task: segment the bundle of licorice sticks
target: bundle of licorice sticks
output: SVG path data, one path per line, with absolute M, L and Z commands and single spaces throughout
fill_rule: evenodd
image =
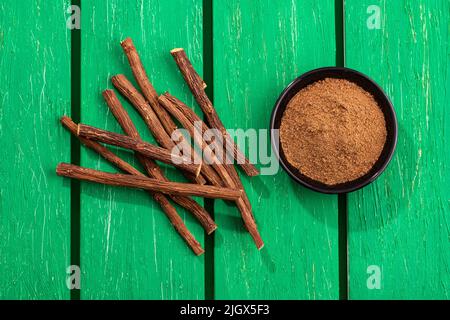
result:
M 61 117 L 61 123 L 73 134 L 78 137 L 82 144 L 96 152 L 125 173 L 110 173 L 65 163 L 59 164 L 56 171 L 61 176 L 108 185 L 142 189 L 146 190 L 160 206 L 172 224 L 196 255 L 204 254 L 204 250 L 186 226 L 171 201 L 186 209 L 197 219 L 209 235 L 216 230 L 217 226 L 207 211 L 191 197 L 194 196 L 233 201 L 239 210 L 244 224 L 259 250 L 264 244 L 257 229 L 250 202 L 234 165 L 238 164 L 244 173 L 249 176 L 255 176 L 259 174 L 258 170 L 242 153 L 226 130 L 213 105 L 205 92 L 206 84 L 193 67 L 184 50 L 180 48 L 173 49 L 171 53 L 183 77 L 203 112 L 205 121 L 183 102 L 168 92 L 158 95 L 147 75 L 137 51 L 131 39 L 127 38 L 120 44 L 127 57 L 133 74 L 140 91 L 123 75 L 113 76 L 111 80 L 114 86 L 130 103 L 139 113 L 158 144 L 156 145 L 143 141 L 139 132 L 113 90 L 104 90 L 103 96 L 109 108 L 123 130 L 122 134 L 112 132 L 84 124 L 76 124 L 67 116 Z M 105 146 L 104 144 L 128 149 L 133 152 L 144 169 L 144 173 L 134 167 Z M 168 179 L 156 161 L 160 161 L 178 168 L 190 182 L 173 182 Z M 205 139 L 205 133 L 212 128 L 221 134 L 214 135 L 214 145 Z M 177 122 L 187 131 L 191 139 L 182 134 L 177 134 L 178 127 Z

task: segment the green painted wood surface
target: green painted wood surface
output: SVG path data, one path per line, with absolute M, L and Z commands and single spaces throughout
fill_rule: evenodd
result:
M 450 3 L 444 0 L 414 1 L 365 1 L 347 0 L 346 5 L 347 66 L 363 71 L 381 84 L 391 98 L 397 113 L 399 126 L 399 137 L 396 153 L 386 172 L 373 184 L 363 190 L 349 195 L 349 223 L 350 297 L 358 299 L 372 298 L 391 299 L 436 298 L 448 299 L 450 294 L 450 269 L 449 198 L 450 190 L 449 151 L 450 125 L 448 116 L 449 84 L 449 21 Z M 368 17 L 367 10 L 368 5 L 378 5 L 381 9 L 381 29 L 368 29 L 366 23 Z M 368 277 L 367 268 L 370 264 L 381 268 L 381 289 L 369 290 L 366 283 Z
M 83 184 L 81 202 L 81 237 L 82 299 L 126 298 L 131 299 L 200 299 L 204 297 L 204 257 L 195 257 L 178 234 L 174 231 L 165 215 L 145 192 Z M 189 102 L 193 101 L 169 52 L 173 47 L 184 47 L 193 54 L 193 63 L 202 70 L 202 2 L 198 0 L 138 1 L 115 0 L 106 2 L 99 0 L 83 2 L 82 33 L 82 101 L 81 114 L 83 122 L 120 132 L 120 128 L 102 100 L 101 91 L 112 86 L 109 79 L 113 74 L 122 73 L 135 83 L 119 42 L 126 37 L 132 37 L 139 51 L 150 78 L 159 92 L 169 90 Z M 82 151 L 82 165 L 113 171 L 104 161 L 91 152 Z M 204 231 L 189 214 L 180 209 L 180 213 L 186 220 L 188 227 L 202 244 Z M 146 127 L 131 105 L 125 104 L 144 138 L 153 141 Z
M 26 0 L 22 1 L 3 1 L 0 5 L 0 140 L 2 144 L 0 151 L 0 233 L 0 299 L 69 299 L 69 291 L 65 286 L 66 269 L 70 260 L 70 183 L 57 177 L 54 171 L 59 161 L 70 161 L 70 138 L 58 123 L 59 114 L 70 112 L 70 34 L 66 28 L 66 9 L 71 1 L 59 0 L 51 2 Z
M 245 230 L 237 210 L 219 201 L 215 201 L 215 215 L 219 228 L 215 235 L 215 298 L 223 299 L 338 299 L 337 197 L 317 194 L 295 184 L 280 168 L 277 175 L 248 178 L 241 174 L 253 208 L 265 246 L 261 251 L 257 251 L 251 238 Z M 302 73 L 321 66 L 335 65 L 334 4 L 314 1 L 233 1 L 215 1 L 213 6 L 214 22 L 214 97 L 215 105 L 226 127 L 248 129 L 268 129 L 272 109 L 278 96 L 286 85 Z
M 346 65 L 366 73 L 382 85 L 394 102 L 399 122 L 399 141 L 397 151 L 387 171 L 372 185 L 348 196 L 349 226 L 349 290 L 351 299 L 449 298 L 450 276 L 449 192 L 450 188 L 448 140 L 449 136 L 448 105 L 449 53 L 449 2 L 444 0 L 400 1 L 374 0 L 346 0 Z M 68 299 L 70 295 L 65 284 L 66 268 L 70 263 L 70 182 L 55 176 L 56 163 L 70 160 L 70 136 L 58 123 L 59 115 L 70 113 L 70 32 L 66 27 L 68 0 L 46 1 L 9 1 L 0 3 L 0 160 L 0 299 Z M 294 184 L 281 170 L 277 175 L 249 179 L 242 174 L 266 247 L 259 253 L 244 229 L 238 211 L 221 201 L 215 201 L 215 215 L 219 228 L 215 236 L 214 267 L 214 298 L 338 299 L 337 197 L 316 194 Z M 334 2 L 311 1 L 267 1 L 232 0 L 214 2 L 213 15 L 215 104 L 227 128 L 267 128 L 272 107 L 282 88 L 302 72 L 318 67 L 335 64 Z M 81 262 L 83 299 L 129 298 L 176 299 L 201 299 L 205 297 L 205 260 L 193 255 L 149 196 L 142 192 L 82 183 L 81 188 Z M 174 47 L 185 47 L 197 70 L 202 71 L 202 0 L 138 1 L 83 1 L 82 42 L 82 78 L 81 115 L 84 122 L 119 132 L 120 128 L 102 100 L 100 91 L 110 87 L 109 77 L 119 72 L 133 78 L 119 42 L 128 35 L 133 38 L 158 92 L 168 89 L 191 105 L 195 104 L 168 51 Z M 96 155 L 82 149 L 82 164 L 94 168 L 116 171 Z M 368 30 L 368 5 L 378 5 L 381 10 L 381 29 Z M 369 290 L 367 268 L 374 265 L 381 268 L 381 289 Z M 203 243 L 204 231 L 186 212 L 179 209 L 191 231 Z M 124 103 L 144 137 L 153 141 L 145 126 L 131 106 Z M 119 149 L 120 154 L 134 163 L 130 154 Z M 169 176 L 182 180 L 180 176 L 168 169 Z

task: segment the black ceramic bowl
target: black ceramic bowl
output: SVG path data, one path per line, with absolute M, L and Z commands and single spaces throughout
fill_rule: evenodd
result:
M 335 194 L 351 192 L 361 188 L 367 185 L 373 181 L 384 171 L 391 159 L 395 149 L 397 140 L 397 122 L 395 112 L 391 102 L 382 89 L 371 79 L 365 75 L 357 71 L 351 69 L 340 67 L 326 67 L 307 72 L 296 79 L 282 92 L 275 105 L 271 118 L 271 134 L 272 148 L 285 171 L 297 182 L 313 190 L 324 193 Z M 299 170 L 290 165 L 286 159 L 282 149 L 281 143 L 277 144 L 275 139 L 278 139 L 278 131 L 283 113 L 288 103 L 300 90 L 317 81 L 326 78 L 336 78 L 348 80 L 358 85 L 374 96 L 384 115 L 387 128 L 387 139 L 381 154 L 378 160 L 367 174 L 355 180 L 337 185 L 329 186 L 304 176 Z

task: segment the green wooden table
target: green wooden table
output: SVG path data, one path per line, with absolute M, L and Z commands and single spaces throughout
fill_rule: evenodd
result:
M 448 108 L 450 76 L 449 56 L 450 2 L 446 0 L 345 0 L 345 14 L 340 9 L 340 1 L 290 0 L 283 1 L 121 0 L 21 0 L 3 0 L 0 6 L 0 299 L 267 299 L 415 299 L 448 299 L 450 295 L 450 121 Z M 249 179 L 241 174 L 266 246 L 261 252 L 256 250 L 250 236 L 245 232 L 237 210 L 221 201 L 207 202 L 220 229 L 209 238 L 189 214 L 180 210 L 189 228 L 207 249 L 205 256 L 194 257 L 160 210 L 144 192 L 73 182 L 56 176 L 55 167 L 60 161 L 80 163 L 84 166 L 113 171 L 98 155 L 81 148 L 58 123 L 59 116 L 66 114 L 87 123 L 120 132 L 120 128 L 101 99 L 101 90 L 112 87 L 109 78 L 118 72 L 133 77 L 118 42 L 128 36 L 133 38 L 158 93 L 169 90 L 193 106 L 195 102 L 168 52 L 175 47 L 183 47 L 208 84 L 208 92 L 227 127 L 267 129 L 272 107 L 281 90 L 298 75 L 314 68 L 342 64 L 365 73 L 377 81 L 392 99 L 399 120 L 399 138 L 396 153 L 386 172 L 370 186 L 341 198 L 315 193 L 297 185 L 281 170 L 277 175 Z M 80 265 L 82 289 L 70 291 L 66 285 L 69 265 Z M 81 30 L 68 28 L 73 5 L 81 5 Z M 153 139 L 131 106 L 126 105 L 146 140 Z M 342 223 L 348 211 L 348 228 Z

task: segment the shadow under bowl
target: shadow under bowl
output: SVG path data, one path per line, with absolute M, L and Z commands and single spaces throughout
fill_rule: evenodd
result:
M 380 86 L 367 76 L 355 70 L 342 67 L 326 67 L 313 70 L 306 73 L 297 78 L 285 88 L 278 99 L 273 110 L 270 123 L 272 148 L 276 155 L 282 167 L 289 175 L 294 180 L 304 186 L 315 191 L 328 194 L 338 194 L 351 192 L 360 189 L 374 181 L 386 168 L 392 157 L 396 146 L 398 127 L 394 108 L 390 100 Z M 384 115 L 386 123 L 387 135 L 384 147 L 379 158 L 369 172 L 363 176 L 355 180 L 340 184 L 330 186 L 311 179 L 304 175 L 296 168 L 291 165 L 287 160 L 281 146 L 278 135 L 282 117 L 289 101 L 302 89 L 315 82 L 327 78 L 335 78 L 348 80 L 358 85 L 371 94 L 372 94 Z

